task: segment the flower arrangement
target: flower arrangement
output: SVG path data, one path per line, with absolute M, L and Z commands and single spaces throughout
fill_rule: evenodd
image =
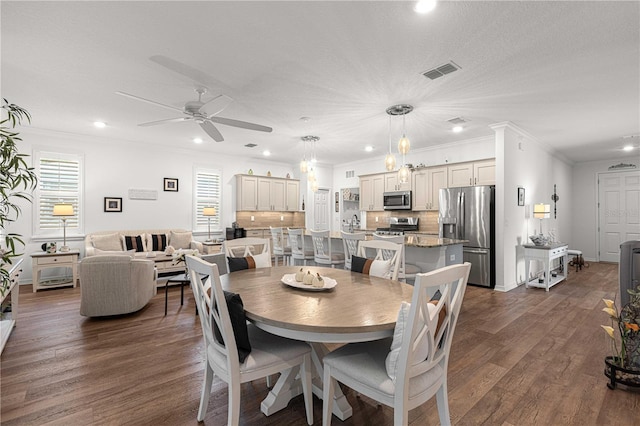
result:
M 198 257 L 200 255 L 198 250 L 196 249 L 177 249 L 172 252 L 172 258 L 174 262 L 174 264 L 178 265 L 186 262 L 186 256 L 190 255 Z
M 603 311 L 607 313 L 611 320 L 611 326 L 601 326 L 610 337 L 612 342 L 612 347 L 615 357 L 614 359 L 620 368 L 640 369 L 640 286 L 635 290 L 629 289 L 627 290 L 630 295 L 630 301 L 618 311 L 614 301 L 607 299 L 602 299 L 606 306 Z M 617 327 L 620 345 L 618 348 L 618 339 L 615 331 Z

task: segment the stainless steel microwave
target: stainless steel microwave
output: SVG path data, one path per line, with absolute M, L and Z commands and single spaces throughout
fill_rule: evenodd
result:
M 391 192 L 383 192 L 383 206 L 384 210 L 411 210 L 412 206 L 411 191 L 395 191 Z

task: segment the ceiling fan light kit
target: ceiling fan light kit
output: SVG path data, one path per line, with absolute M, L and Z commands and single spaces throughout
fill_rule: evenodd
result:
M 273 128 L 257 124 L 233 119 L 216 116 L 221 112 L 234 100 L 223 94 L 216 96 L 205 102 L 202 101 L 202 96 L 207 93 L 207 89 L 203 87 L 196 87 L 195 91 L 198 95 L 198 101 L 187 101 L 182 109 L 178 108 L 134 95 L 118 91 L 117 94 L 136 100 L 174 111 L 181 112 L 185 116 L 165 119 L 138 124 L 143 127 L 183 121 L 193 121 L 200 125 L 203 131 L 215 141 L 220 142 L 224 141 L 224 137 L 213 123 L 250 130 L 266 132 L 271 132 Z M 211 108 L 215 112 L 208 114 L 205 110 Z

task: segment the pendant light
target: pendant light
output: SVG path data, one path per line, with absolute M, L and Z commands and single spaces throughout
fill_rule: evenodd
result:
M 306 143 L 307 141 L 304 136 L 300 139 L 302 140 L 304 144 L 303 153 L 303 158 L 300 163 L 300 172 L 303 173 L 307 173 L 308 171 L 308 163 L 306 160 Z
M 408 167 L 406 167 L 405 155 L 410 151 L 410 142 L 406 135 L 406 121 L 405 116 L 413 110 L 413 106 L 405 104 L 399 104 L 389 107 L 386 111 L 389 116 L 395 116 L 402 115 L 403 119 L 403 125 L 402 136 L 398 143 L 398 150 L 401 155 L 402 153 L 402 166 L 398 171 L 398 179 L 400 183 L 406 183 L 409 181 L 410 171 Z M 389 153 L 385 159 L 385 165 L 388 171 L 392 171 L 395 166 L 395 158 L 387 163 L 388 158 L 393 157 L 390 147 Z M 389 168 L 391 162 L 393 163 L 393 167 Z
M 389 150 L 385 157 L 385 167 L 387 171 L 392 171 L 394 170 L 396 165 L 396 161 L 395 157 L 392 152 L 391 145 L 391 115 L 389 115 L 389 133 L 388 137 L 389 145 Z

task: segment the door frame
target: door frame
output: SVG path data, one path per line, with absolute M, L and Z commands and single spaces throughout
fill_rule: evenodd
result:
M 627 173 L 640 173 L 640 170 L 636 168 L 628 168 L 630 169 L 614 170 L 610 170 L 597 172 L 595 177 L 596 179 L 596 209 L 595 222 L 597 253 L 596 259 L 599 263 L 601 260 L 601 247 L 602 247 L 600 226 L 602 211 L 600 210 L 604 207 L 601 202 L 600 195 L 600 180 L 601 176 L 606 175 L 618 174 Z

